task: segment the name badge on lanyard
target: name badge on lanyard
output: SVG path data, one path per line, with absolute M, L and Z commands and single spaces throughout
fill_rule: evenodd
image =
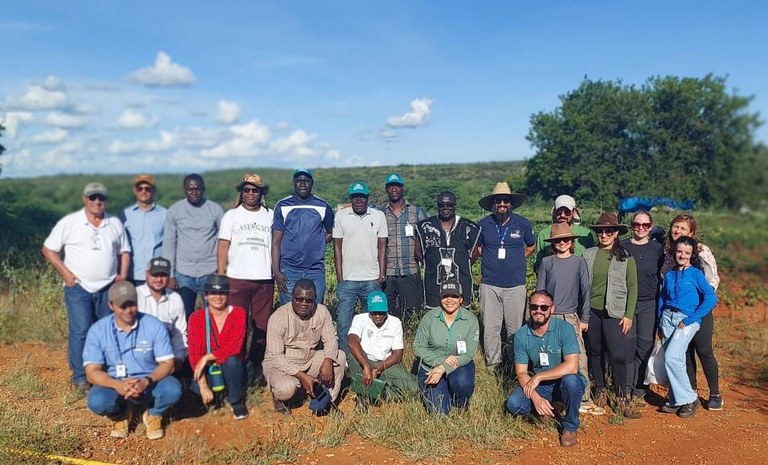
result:
M 506 249 L 502 247 L 498 249 L 498 259 L 500 260 L 504 260 L 506 256 Z
M 458 341 L 456 342 L 457 348 L 457 353 L 458 355 L 462 355 L 467 353 L 467 350 L 466 341 Z
M 405 236 L 408 237 L 413 237 L 414 235 L 414 229 L 413 225 L 409 224 L 408 223 L 405 227 Z
M 550 365 L 548 353 L 543 352 L 539 352 L 539 361 L 541 366 L 543 367 L 547 367 Z
M 123 378 L 127 377 L 127 368 L 125 364 L 121 363 L 120 363 L 116 365 L 116 377 L 119 378 Z

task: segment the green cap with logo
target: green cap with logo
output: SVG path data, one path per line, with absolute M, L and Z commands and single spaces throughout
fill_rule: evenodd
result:
M 348 191 L 348 196 L 362 195 L 367 196 L 369 195 L 369 191 L 368 187 L 365 183 L 361 182 L 355 182 L 349 186 Z
M 375 291 L 370 293 L 367 300 L 367 304 L 368 312 L 388 312 L 388 302 L 387 297 L 384 292 L 380 291 Z

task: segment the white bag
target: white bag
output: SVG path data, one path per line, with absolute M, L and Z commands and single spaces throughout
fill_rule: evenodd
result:
M 657 340 L 649 357 L 647 366 L 646 375 L 644 382 L 646 385 L 655 384 L 666 386 L 668 386 L 669 383 L 664 362 L 664 358 L 665 352 L 662 344 L 660 340 Z

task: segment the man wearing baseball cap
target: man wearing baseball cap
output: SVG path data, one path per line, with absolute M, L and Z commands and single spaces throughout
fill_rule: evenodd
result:
M 552 210 L 552 223 L 565 223 L 569 225 L 574 233 L 578 236 L 575 242 L 575 248 L 574 255 L 578 256 L 582 256 L 585 249 L 596 246 L 595 238 L 590 229 L 575 222 L 581 218 L 575 199 L 569 195 L 560 195 L 555 199 L 554 206 Z M 536 249 L 536 256 L 533 270 L 537 270 L 543 258 L 551 253 L 551 249 L 546 240 L 551 236 L 551 226 L 547 226 L 537 234 Z
M 145 278 L 146 266 L 150 259 L 161 255 L 163 244 L 166 214 L 166 208 L 153 202 L 156 189 L 156 181 L 154 176 L 147 174 L 140 174 L 135 177 L 133 183 L 133 193 L 137 202 L 121 211 L 119 218 L 125 228 L 131 248 L 131 268 L 128 275 L 129 279 L 137 286 L 144 284 Z
M 354 316 L 348 335 L 348 343 L 350 351 L 348 358 L 348 369 L 352 382 L 352 388 L 358 395 L 358 399 L 370 400 L 374 401 L 416 395 L 418 391 L 418 384 L 415 377 L 404 369 L 402 362 L 404 348 L 402 324 L 399 318 L 388 314 L 388 304 L 386 295 L 380 291 L 375 291 L 368 296 L 367 303 L 368 313 L 362 313 Z
M 69 323 L 68 334 L 68 356 L 74 388 L 84 394 L 88 388 L 83 365 L 82 353 L 87 333 L 92 324 L 109 313 L 107 294 L 109 287 L 113 282 L 126 280 L 130 262 L 130 247 L 122 222 L 105 212 L 108 195 L 105 185 L 98 182 L 91 182 L 84 187 L 82 198 L 84 208 L 59 220 L 43 244 L 42 254 L 61 276 L 64 284 L 64 299 Z
M 338 211 L 333 229 L 334 249 L 334 261 L 337 278 L 337 301 L 336 314 L 339 336 L 339 349 L 348 354 L 347 336 L 354 314 L 355 305 L 360 301 L 364 312 L 367 307 L 367 299 L 370 293 L 380 290 L 386 275 L 386 248 L 388 232 L 386 219 L 382 211 L 368 207 L 369 193 L 368 187 L 363 181 L 350 184 L 348 190 L 351 206 Z
M 419 267 L 421 256 L 418 249 L 415 230 L 417 224 L 427 218 L 425 211 L 421 208 L 410 203 L 404 196 L 404 179 L 400 174 L 392 173 L 385 178 L 385 188 L 389 201 L 382 209 L 385 215 L 388 229 L 386 278 L 384 288 L 389 304 L 389 313 L 397 316 L 407 323 L 408 319 L 413 312 L 421 308 L 423 304 L 423 284 Z
M 323 302 L 325 294 L 325 260 L 326 244 L 331 240 L 334 221 L 334 211 L 327 202 L 313 194 L 314 175 L 311 170 L 300 168 L 293 172 L 293 194 L 276 202 L 272 230 L 272 271 L 279 294 L 280 305 L 284 305 L 291 300 L 291 290 L 297 281 L 302 278 L 311 279 L 315 284 L 318 302 Z

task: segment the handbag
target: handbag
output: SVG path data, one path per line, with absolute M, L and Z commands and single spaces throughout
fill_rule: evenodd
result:
M 650 355 L 648 360 L 646 374 L 644 382 L 646 385 L 655 384 L 666 386 L 668 386 L 669 382 L 664 362 L 665 351 L 661 340 L 657 340 Z

